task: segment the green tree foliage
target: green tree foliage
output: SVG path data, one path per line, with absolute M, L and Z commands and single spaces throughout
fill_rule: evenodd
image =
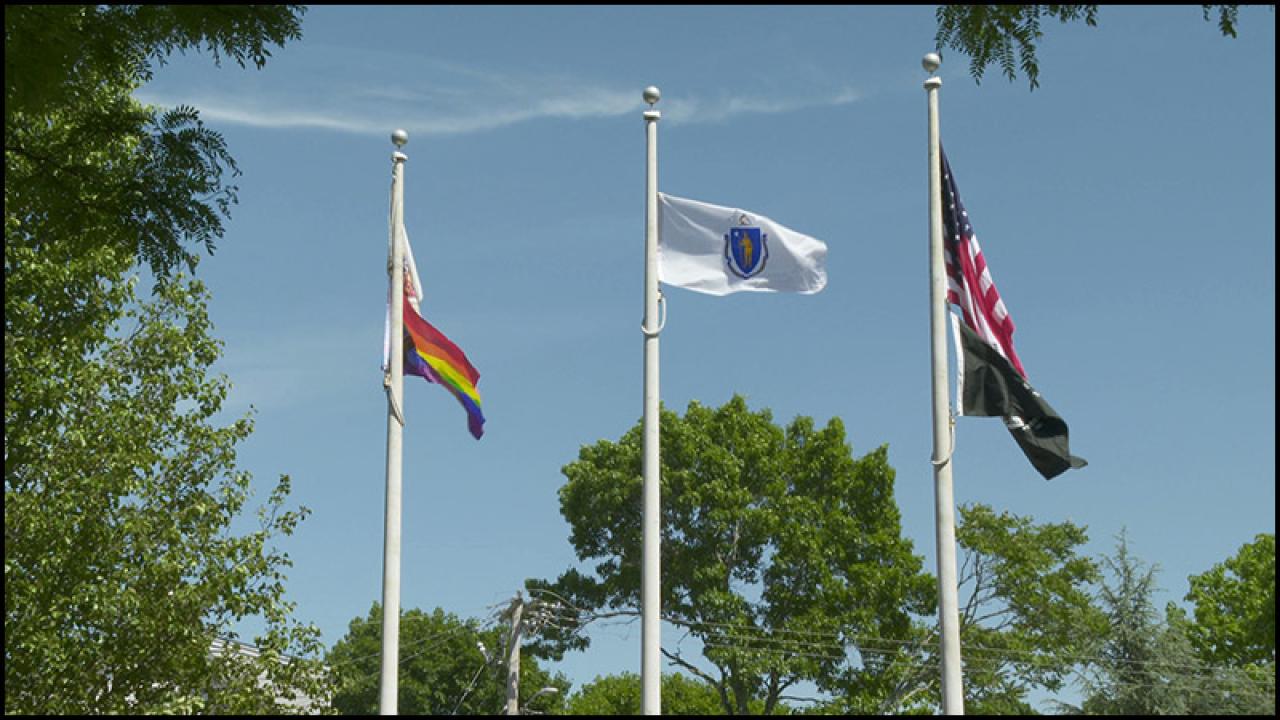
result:
M 799 416 L 784 429 L 774 424 L 769 410 L 754 412 L 737 396 L 718 409 L 691 402 L 684 416 L 662 411 L 662 606 L 665 618 L 701 642 L 701 661 L 669 636 L 662 651 L 670 663 L 715 688 L 724 713 L 743 714 L 759 699 L 761 713 L 777 712 L 783 692 L 797 683 L 839 677 L 846 691 L 876 693 L 899 653 L 879 650 L 912 639 L 914 615 L 932 613 L 935 587 L 902 533 L 885 446 L 855 460 L 838 418 L 819 431 L 810 418 Z M 530 592 L 549 591 L 576 615 L 566 630 L 547 629 L 539 648 L 554 658 L 567 649 L 586 647 L 590 639 L 578 631 L 584 621 L 606 614 L 638 614 L 641 570 L 641 427 L 638 423 L 617 442 L 603 441 L 581 448 L 578 459 L 562 469 L 568 480 L 560 490 L 561 512 L 572 528 L 570 539 L 580 560 L 595 563 L 592 574 L 569 569 L 554 582 L 529 580 Z M 850 653 L 862 650 L 863 661 L 855 672 L 842 671 Z
M 1080 708 L 1066 708 L 1091 714 L 1138 715 L 1194 714 L 1199 715 L 1248 714 L 1275 714 L 1274 663 L 1264 672 L 1208 663 L 1198 657 L 1189 637 L 1194 628 L 1180 609 L 1171 605 L 1166 611 L 1166 620 L 1162 622 L 1151 600 L 1155 588 L 1155 570 L 1129 554 L 1127 539 L 1122 532 L 1115 555 L 1104 559 L 1113 580 L 1102 585 L 1101 600 L 1109 621 L 1108 630 L 1100 636 L 1084 675 L 1085 700 Z
M 1190 629 L 1190 639 L 1200 657 L 1208 662 L 1233 666 L 1275 664 L 1275 534 L 1263 533 L 1256 536 L 1253 542 L 1246 544 L 1233 556 L 1204 573 L 1189 577 L 1190 590 L 1185 599 L 1193 604 L 1195 623 Z
M 627 672 L 616 675 L 597 677 L 570 696 L 563 714 L 599 716 L 639 715 L 641 711 L 641 680 L 638 674 Z M 661 683 L 662 711 L 664 715 L 700 716 L 725 714 L 718 693 L 705 682 L 689 678 L 679 673 L 663 675 Z M 761 714 L 764 703 L 755 699 L 750 706 L 750 714 Z
M 106 245 L 117 251 L 117 262 L 147 261 L 157 277 L 165 277 L 183 260 L 190 266 L 194 258 L 183 246 L 196 242 L 211 251 L 222 232 L 221 217 L 235 200 L 235 187 L 222 184 L 223 171 L 239 173 L 220 136 L 204 127 L 190 107 L 164 111 L 140 106 L 131 95 L 173 51 L 202 51 L 261 66 L 270 54 L 266 46 L 299 38 L 300 6 L 101 5 L 6 5 L 5 70 L 6 246 L 17 238 L 68 254 L 81 254 Z M 119 264 L 104 267 L 102 277 L 113 280 Z M 6 252 L 6 292 L 10 291 L 10 258 Z
M 204 288 L 180 272 L 197 261 L 184 247 L 194 242 L 211 249 L 235 193 L 221 178 L 235 167 L 220 137 L 203 127 L 194 111 L 142 108 L 130 95 L 169 51 L 194 49 L 261 63 L 266 44 L 297 36 L 298 9 L 182 6 L 18 6 L 5 7 L 5 579 L 6 711 L 27 713 L 264 712 L 277 709 L 276 695 L 300 690 L 317 699 L 324 694 L 315 664 L 293 658 L 319 650 L 317 630 L 293 623 L 282 585 L 288 557 L 274 548 L 273 539 L 290 534 L 307 511 L 283 508 L 290 481 L 282 477 L 259 512 L 258 530 L 234 534 L 231 523 L 246 508 L 251 478 L 235 469 L 235 446 L 252 431 L 247 417 L 222 428 L 212 423 L 226 395 L 227 380 L 208 373 L 221 348 L 210 336 Z M 235 623 L 253 615 L 265 621 L 256 659 L 209 656 L 214 638 L 232 636 Z M 158 283 L 149 302 L 138 299 L 131 270 L 146 261 Z
M 228 381 L 206 376 L 220 345 L 210 337 L 203 287 L 180 277 L 160 287 L 150 303 L 135 302 L 131 283 L 118 283 L 92 299 L 117 320 L 76 356 L 65 357 L 55 348 L 6 353 L 5 622 L 6 711 L 43 714 L 128 713 L 203 701 L 242 712 L 273 706 L 274 694 L 253 684 L 229 685 L 227 675 L 238 667 L 209 659 L 213 638 L 232 635 L 234 623 L 251 615 L 265 618 L 268 631 L 255 641 L 265 651 L 248 676 L 266 673 L 282 691 L 296 686 L 319 698 L 314 665 L 277 662 L 287 652 L 306 654 L 318 650 L 318 631 L 291 624 L 282 584 L 288 557 L 272 548 L 272 537 L 290 535 L 307 510 L 284 511 L 290 480 L 283 476 L 259 513 L 260 529 L 240 536 L 229 530 L 248 499 L 250 476 L 234 470 L 235 446 L 252 432 L 248 418 L 222 428 L 211 423 L 225 397 Z M 25 339 L 6 334 L 6 345 L 26 348 Z M 28 265 L 54 265 L 54 260 L 34 256 Z M 46 267 L 49 275 L 66 269 Z
M 279 45 L 300 38 L 300 18 L 305 9 L 298 5 L 250 6 L 150 5 L 7 5 L 5 47 L 6 116 L 16 113 L 41 113 L 49 109 L 80 104 L 84 90 L 103 84 L 114 84 L 121 78 L 135 78 L 143 83 L 152 78 L 153 64 L 163 64 L 172 51 L 208 51 L 218 64 L 225 55 L 243 67 L 248 60 L 261 69 L 270 55 L 269 44 Z
M 1275 661 L 1235 665 L 1206 660 L 1197 652 L 1194 642 L 1197 625 L 1188 618 L 1185 611 L 1173 603 L 1166 605 L 1166 629 L 1159 637 L 1158 655 L 1162 664 L 1176 670 L 1177 674 L 1165 670 L 1172 678 L 1165 681 L 1181 691 L 1188 715 L 1275 715 Z
M 190 107 L 163 111 L 142 107 L 130 95 L 167 51 L 199 47 L 201 26 L 212 49 L 238 58 L 265 59 L 263 44 L 272 38 L 297 37 L 297 10 L 185 6 L 6 6 L 5 209 L 5 287 L 6 377 L 20 386 L 13 397 L 6 390 L 6 407 L 16 401 L 15 421 L 51 411 L 57 403 L 25 394 L 26 383 L 71 367 L 100 343 L 123 307 L 125 273 L 141 259 L 158 280 L 166 280 L 183 260 L 193 269 L 196 257 L 184 248 L 194 242 L 212 250 L 214 239 L 223 233 L 222 219 L 235 199 L 235 188 L 223 183 L 224 172 L 238 172 L 220 136 L 206 129 Z
M 506 645 L 510 628 L 502 625 L 484 627 L 474 619 L 463 620 L 438 608 L 429 614 L 417 609 L 402 612 L 400 627 L 398 697 L 398 712 L 406 715 L 499 715 L 506 707 Z M 349 625 L 348 633 L 333 646 L 326 659 L 336 685 L 333 705 L 344 715 L 373 715 L 379 712 L 382 608 L 375 602 L 366 618 L 356 618 Z M 543 687 L 557 687 L 559 692 L 540 695 L 531 709 L 554 714 L 561 709 L 570 684 L 561 674 L 548 674 L 526 650 L 521 656 L 519 690 L 520 708 Z
M 1082 709 L 1089 714 L 1145 715 L 1156 714 L 1185 714 L 1185 693 L 1164 691 L 1171 686 L 1163 672 L 1175 677 L 1187 658 L 1160 657 L 1158 638 L 1161 630 L 1158 613 L 1151 600 L 1155 588 L 1155 567 L 1146 566 L 1130 554 L 1126 536 L 1121 533 L 1115 555 L 1103 559 L 1114 580 L 1102 584 L 1100 597 L 1110 625 L 1096 649 L 1095 679 L 1087 683 L 1089 691 Z
M 1089 539 L 1084 529 L 1069 522 L 1033 524 L 1030 519 L 997 512 L 986 505 L 961 506 L 956 540 L 965 553 L 959 583 L 966 599 L 961 609 L 961 642 L 965 671 L 966 711 L 978 714 L 1029 714 L 1032 710 L 1027 698 L 1032 689 L 1058 691 L 1071 673 L 1074 659 L 1087 651 L 1106 625 L 1105 616 L 1094 604 L 1088 587 L 1101 578 L 1096 562 L 1076 552 Z
M 980 83 L 987 66 L 997 64 L 1010 81 L 1015 80 L 1019 67 L 1026 76 L 1032 90 L 1038 87 L 1039 68 L 1036 50 L 1043 36 L 1040 21 L 1056 19 L 1063 23 L 1082 20 L 1090 27 L 1097 26 L 1098 5 L 941 5 L 936 12 L 937 22 L 936 49 L 950 48 L 970 56 L 970 74 Z M 1216 7 L 1218 15 L 1218 27 L 1224 36 L 1235 37 L 1239 5 L 1202 5 L 1204 18 L 1208 20 Z
M 703 642 L 701 663 L 676 645 L 663 651 L 670 662 L 716 690 L 724 713 L 777 712 L 784 691 L 804 680 L 831 695 L 805 712 L 848 714 L 931 712 L 940 706 L 934 583 L 901 534 L 884 447 L 855 461 L 837 419 L 818 432 L 809 418 L 799 417 L 784 430 L 773 425 L 768 411 L 752 413 L 739 396 L 717 410 L 692 403 L 684 417 L 663 413 L 663 607 L 665 618 Z M 957 541 L 963 553 L 961 627 L 966 674 L 967 708 L 976 713 L 1029 712 L 1028 695 L 1034 690 L 1057 691 L 1106 622 L 1087 591 L 1099 578 L 1098 564 L 1077 554 L 1087 535 L 1073 523 L 1041 523 L 976 505 L 961 507 Z M 561 600 L 573 619 L 564 633 L 552 629 L 542 647 L 551 654 L 588 645 L 580 624 L 593 618 L 636 614 L 639 581 L 641 441 L 639 425 L 618 441 L 581 448 L 578 460 L 566 467 L 561 503 L 579 559 L 595 563 L 593 575 L 570 569 L 552 583 L 530 581 L 532 590 Z
M 1087 539 L 1084 529 L 1067 522 L 1036 524 L 1030 520 L 979 504 L 960 506 L 956 535 L 962 559 L 959 575 L 961 653 L 964 672 L 965 710 L 974 714 L 1033 714 L 1029 698 L 1033 691 L 1058 691 L 1107 623 L 1094 603 L 1088 588 L 1100 578 L 1096 562 L 1077 554 Z M 819 712 L 844 714 L 937 712 L 941 706 L 939 641 L 936 620 L 929 618 L 914 631 L 912 642 L 901 647 L 875 696 L 842 691 L 837 683 L 830 687 L 836 698 L 815 708 Z
M 234 188 L 220 187 L 222 168 L 236 169 L 217 136 L 203 129 L 189 109 L 162 119 L 130 98 L 132 91 L 151 77 L 151 65 L 173 49 L 184 50 L 200 43 L 196 27 L 178 28 L 172 22 L 203 17 L 212 20 L 210 31 L 232 50 L 245 43 L 261 45 L 261 32 L 274 30 L 279 21 L 264 25 L 236 11 L 222 13 L 192 6 L 50 6 L 6 5 L 5 76 L 6 214 L 20 221 L 16 227 L 6 227 L 6 242 L 15 233 L 40 238 L 45 245 L 55 239 L 72 250 L 84 250 L 83 245 L 116 245 L 127 261 L 135 251 L 142 251 L 158 270 L 169 270 L 182 255 L 181 242 L 190 238 L 212 247 L 212 239 L 222 231 L 218 215 L 234 198 Z M 230 27 L 243 20 L 250 37 Z

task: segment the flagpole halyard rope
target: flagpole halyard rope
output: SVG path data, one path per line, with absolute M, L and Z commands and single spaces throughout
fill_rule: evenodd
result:
M 384 371 L 383 382 L 384 389 L 387 394 L 388 399 L 392 413 L 401 427 L 405 427 L 405 420 L 393 393 L 392 388 L 392 381 L 390 367 L 390 359 L 387 357 L 387 366 Z M 394 260 L 389 256 L 387 266 L 388 274 L 394 283 Z

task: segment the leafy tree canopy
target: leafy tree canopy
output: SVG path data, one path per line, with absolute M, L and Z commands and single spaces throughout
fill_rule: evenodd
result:
M 1077 554 L 1087 539 L 1084 529 L 1067 522 L 1036 524 L 1030 519 L 995 511 L 987 505 L 960 505 L 956 536 L 962 559 L 959 575 L 961 652 L 964 671 L 965 710 L 974 714 L 1032 714 L 1031 692 L 1060 690 L 1081 655 L 1089 653 L 1094 637 L 1103 631 L 1106 619 L 1094 604 L 1089 588 L 1100 578 L 1096 562 Z M 878 651 L 894 660 L 881 674 L 874 692 L 858 691 L 857 676 L 826 685 L 834 698 L 813 708 L 813 712 L 845 714 L 895 714 L 936 713 L 941 707 L 939 639 L 936 618 L 920 618 L 908 644 L 872 646 L 862 653 Z
M 1129 553 L 1126 535 L 1121 533 L 1115 555 L 1103 558 L 1112 579 L 1102 582 L 1101 601 L 1109 623 L 1083 667 L 1085 698 L 1081 708 L 1064 707 L 1071 712 L 1118 715 L 1177 715 L 1275 714 L 1275 665 L 1243 668 L 1211 664 L 1198 657 L 1189 636 L 1195 630 L 1182 611 L 1170 603 L 1163 623 L 1150 600 L 1154 592 L 1156 568 L 1146 565 Z
M 255 681 L 264 672 L 283 692 L 300 687 L 312 698 L 325 696 L 313 665 L 277 662 L 284 654 L 313 655 L 319 648 L 317 630 L 292 624 L 282 582 L 289 558 L 272 547 L 272 537 L 290 535 L 308 511 L 283 508 L 291 483 L 283 476 L 259 513 L 260 529 L 238 537 L 229 528 L 248 500 L 250 476 L 234 469 L 235 446 L 252 431 L 247 417 L 222 428 L 211 423 L 226 395 L 228 381 L 206 376 L 220 345 L 209 337 L 203 286 L 178 278 L 160 288 L 151 303 L 137 303 L 130 283 L 119 283 L 93 299 L 115 321 L 79 354 L 66 358 L 55 351 L 6 353 L 5 532 L 5 703 L 7 712 L 50 714 L 119 713 L 211 706 L 234 712 L 257 712 L 275 706 L 274 693 Z M 264 617 L 268 630 L 254 642 L 264 651 L 243 685 L 228 685 L 228 674 L 240 667 L 214 661 L 209 655 L 214 638 L 233 636 L 235 623 L 248 616 Z M 34 257 L 33 262 L 52 265 L 56 260 Z
M 1043 34 L 1041 27 L 1041 19 L 1056 19 L 1063 23 L 1083 20 L 1090 28 L 1097 25 L 1098 5 L 940 5 L 936 12 L 937 21 L 936 46 L 938 51 L 949 48 L 970 56 L 970 74 L 980 83 L 987 66 L 998 64 L 1009 81 L 1015 80 L 1019 68 L 1027 76 L 1031 89 L 1038 87 L 1039 68 L 1036 51 Z M 1239 5 L 1202 5 L 1204 18 L 1209 21 L 1213 10 L 1217 9 L 1219 29 L 1224 36 L 1235 37 Z
M 871 651 L 910 638 L 913 615 L 933 612 L 934 585 L 902 533 L 885 446 L 855 460 L 839 418 L 818 430 L 810 418 L 799 416 L 784 428 L 774 425 L 769 410 L 751 412 L 742 397 L 737 396 L 718 409 L 691 402 L 684 416 L 662 410 L 662 606 L 665 618 L 702 642 L 699 660 L 668 636 L 662 652 L 672 664 L 709 684 L 718 693 L 723 713 L 744 713 L 759 699 L 764 713 L 776 712 L 782 693 L 797 682 L 836 676 L 852 649 L 865 648 L 863 667 L 844 683 L 869 687 L 892 663 L 892 657 Z M 571 568 L 553 582 L 531 580 L 527 584 L 536 596 L 541 590 L 560 598 L 577 619 L 565 630 L 548 629 L 538 647 L 551 656 L 588 645 L 590 639 L 577 631 L 586 620 L 607 614 L 638 614 L 641 559 L 641 427 L 639 422 L 617 442 L 605 441 L 581 448 L 578 459 L 562 469 L 568 480 L 560 490 L 561 512 L 571 526 L 571 541 L 580 560 L 595 563 L 590 574 Z
M 965 553 L 959 580 L 966 599 L 961 610 L 961 643 L 965 669 L 966 711 L 978 714 L 1027 714 L 1033 711 L 1027 700 L 1031 689 L 1058 691 L 1063 685 L 1078 657 L 1088 651 L 1107 623 L 1103 614 L 1095 605 L 1089 588 L 1101 578 L 1095 561 L 1076 553 L 1088 539 L 1084 529 L 1069 522 L 1034 524 L 1030 520 L 978 504 L 961 507 L 956 541 Z
M 204 128 L 191 108 L 162 111 L 141 107 L 130 94 L 172 50 L 201 49 L 242 61 L 266 59 L 265 43 L 296 37 L 298 9 L 190 6 L 16 6 L 5 7 L 5 577 L 6 711 L 53 714 L 211 711 L 241 713 L 281 710 L 276 697 L 300 691 L 317 700 L 326 694 L 315 664 L 299 658 L 319 650 L 318 631 L 292 622 L 282 583 L 288 557 L 273 547 L 273 538 L 290 535 L 308 511 L 284 508 L 290 480 L 283 476 L 259 511 L 259 529 L 239 536 L 230 527 L 248 501 L 250 477 L 235 469 L 235 447 L 253 428 L 247 417 L 222 428 L 212 422 L 226 396 L 227 380 L 208 373 L 222 346 L 210 336 L 205 289 L 178 270 L 183 261 L 193 270 L 198 259 L 183 248 L 191 240 L 211 248 L 234 194 L 221 175 L 235 167 L 220 137 Z M 214 638 L 233 637 L 235 623 L 252 615 L 266 620 L 255 659 L 210 656 Z M 142 259 L 160 281 L 149 301 L 139 300 L 130 272 Z
M 402 612 L 400 627 L 398 696 L 398 712 L 411 715 L 499 715 L 506 707 L 506 643 L 509 629 L 501 625 L 484 626 L 475 619 L 463 620 L 438 608 L 429 614 L 417 609 Z M 367 617 L 352 620 L 347 633 L 330 651 L 326 660 L 335 680 L 334 707 L 344 715 L 373 715 L 379 712 L 381 657 L 382 607 L 374 602 Z M 562 675 L 545 672 L 533 657 L 523 654 L 520 665 L 519 707 L 545 687 L 556 687 L 558 692 L 541 694 L 531 709 L 554 714 L 561 709 L 570 684 Z
M 82 93 L 97 86 L 118 84 L 120 77 L 145 82 L 152 78 L 153 63 L 162 64 L 172 52 L 207 51 L 219 65 L 225 55 L 244 67 L 247 61 L 262 69 L 270 55 L 269 44 L 279 45 L 301 38 L 300 21 L 305 9 L 301 5 L 215 6 L 185 5 L 6 5 L 5 67 L 6 89 L 5 104 L 6 120 L 13 114 L 40 114 L 51 109 L 83 104 Z
M 572 695 L 567 702 L 564 714 L 602 716 L 639 715 L 641 711 L 641 678 L 635 673 L 626 672 L 616 675 L 597 677 Z M 723 715 L 724 711 L 716 690 L 704 682 L 689 678 L 679 673 L 663 675 L 661 682 L 662 714 L 667 715 Z M 762 714 L 763 702 L 753 699 L 749 709 L 752 714 Z
M 940 706 L 934 582 L 901 533 L 886 447 L 854 459 L 838 418 L 819 430 L 803 415 L 783 428 L 774 425 L 768 410 L 754 412 L 737 396 L 718 409 L 692 402 L 684 416 L 662 412 L 663 618 L 683 630 L 678 638 L 664 637 L 667 661 L 715 690 L 722 713 L 779 712 L 785 691 L 804 681 L 830 696 L 804 712 L 855 714 L 930 712 Z M 1072 523 L 1041 523 L 976 505 L 961 507 L 957 541 L 963 551 L 961 628 L 965 651 L 967 707 L 974 712 L 1030 712 L 1027 697 L 1032 690 L 1057 690 L 1105 622 L 1087 590 L 1100 577 L 1096 563 L 1077 554 L 1088 535 Z M 641 428 L 638 423 L 617 442 L 604 441 L 581 448 L 578 460 L 566 466 L 560 504 L 577 554 L 592 570 L 569 569 L 554 582 L 528 581 L 534 595 L 560 602 L 569 623 L 548 628 L 537 647 L 548 656 L 589 646 L 582 625 L 594 619 L 639 612 L 641 505 Z M 680 646 L 686 636 L 701 641 L 700 658 Z
M 1204 573 L 1190 577 L 1190 590 L 1185 599 L 1193 603 L 1195 623 L 1190 629 L 1191 641 L 1200 657 L 1209 662 L 1237 666 L 1275 663 L 1275 535 L 1270 533 L 1257 534 L 1253 542 L 1246 544 L 1233 556 Z
M 101 270 L 107 279 L 140 256 L 162 280 L 183 260 L 193 269 L 193 257 L 183 248 L 188 241 L 202 244 L 211 252 L 222 231 L 221 218 L 236 199 L 236 188 L 222 183 L 223 170 L 239 173 L 220 136 L 204 127 L 191 107 L 162 111 L 142 106 L 130 95 L 172 51 L 205 51 L 261 66 L 269 55 L 268 44 L 299 38 L 300 6 L 113 5 L 6 5 L 5 71 L 6 245 L 16 241 L 46 249 L 56 244 L 62 252 L 83 254 L 105 245 L 117 250 L 118 262 Z M 16 268 L 6 252 L 6 291 Z
M 1181 665 L 1186 658 L 1161 656 L 1162 651 L 1173 647 L 1157 643 L 1160 632 L 1159 617 L 1151 599 L 1156 588 L 1154 567 L 1147 566 L 1129 552 L 1126 534 L 1121 533 L 1115 555 L 1103 559 L 1113 579 L 1102 583 L 1100 598 L 1108 619 L 1108 628 L 1097 639 L 1094 661 L 1090 667 L 1091 676 L 1086 683 L 1087 695 L 1082 709 L 1089 714 L 1150 715 L 1186 712 L 1183 693 L 1162 691 L 1169 685 L 1161 675 L 1168 664 Z

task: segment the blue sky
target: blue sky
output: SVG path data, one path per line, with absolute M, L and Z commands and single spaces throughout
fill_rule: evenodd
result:
M 682 412 L 692 398 L 717 407 L 737 392 L 784 424 L 797 415 L 842 418 L 857 456 L 888 443 L 905 534 L 934 571 L 928 309 L 926 103 L 920 57 L 933 49 L 933 7 L 353 7 L 317 6 L 304 15 L 303 39 L 278 50 L 263 71 L 214 66 L 207 57 L 174 57 L 137 96 L 158 105 L 191 104 L 225 137 L 241 169 L 239 201 L 215 255 L 200 265 L 225 355 L 217 367 L 234 381 L 227 418 L 255 407 L 256 431 L 238 457 L 261 489 L 286 472 L 312 515 L 283 546 L 294 560 L 288 587 L 301 618 L 319 625 L 329 646 L 380 597 L 386 428 L 380 376 L 392 129 L 408 130 L 405 219 L 425 289 L 424 314 L 463 348 L 480 371 L 487 435 L 472 441 L 461 408 L 441 389 L 409 377 L 406 396 L 402 605 L 484 618 L 530 577 L 552 578 L 575 563 L 556 493 L 581 446 L 619 437 L 641 416 L 645 138 L 641 89 L 660 86 L 659 188 L 667 193 L 758 212 L 828 244 L 828 287 L 816 296 L 745 293 L 716 298 L 669 287 L 661 366 L 663 403 Z M 1015 344 L 1032 382 L 1070 425 L 1072 450 L 1091 464 L 1045 483 L 996 419 L 961 418 L 956 431 L 955 498 L 1047 522 L 1069 520 L 1089 528 L 1091 553 L 1111 552 L 1123 528 L 1137 557 L 1159 566 L 1160 602 L 1182 599 L 1188 581 L 1275 525 L 1275 13 L 1270 8 L 1242 8 L 1239 39 L 1223 38 L 1197 7 L 1102 7 L 1097 28 L 1047 22 L 1040 50 L 1041 88 L 1006 81 L 995 67 L 976 85 L 963 55 L 943 53 L 940 133 L 979 239 L 1016 326 Z M 593 647 L 555 666 L 579 686 L 597 674 L 639 670 L 639 624 L 593 627 Z

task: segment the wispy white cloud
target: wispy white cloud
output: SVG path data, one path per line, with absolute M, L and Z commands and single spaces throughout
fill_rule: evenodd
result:
M 433 136 L 487 131 L 541 119 L 583 119 L 616 117 L 638 112 L 644 107 L 638 88 L 617 88 L 561 74 L 539 74 L 518 70 L 500 72 L 420 58 L 412 72 L 399 72 L 399 77 L 414 77 L 414 88 L 385 81 L 385 72 L 360 71 L 359 67 L 372 67 L 374 58 L 349 56 L 336 61 L 326 56 L 323 68 L 275 87 L 258 80 L 225 87 L 186 84 L 169 86 L 147 85 L 136 94 L 142 102 L 164 106 L 187 104 L 197 108 L 207 120 L 264 128 L 316 128 L 360 134 L 384 134 L 389 127 L 403 127 Z M 701 96 L 687 93 L 662 99 L 663 119 L 675 123 L 721 123 L 742 115 L 788 113 L 810 108 L 846 105 L 860 97 L 851 87 L 836 88 L 799 94 Z M 214 75 L 202 82 L 224 82 L 225 75 Z
M 138 92 L 139 101 L 164 106 L 185 104 L 195 106 L 206 120 L 264 128 L 316 128 L 362 134 L 384 134 L 389 127 L 404 126 L 429 135 L 445 135 L 484 131 L 542 118 L 566 118 L 570 119 L 617 116 L 638 110 L 644 104 L 637 98 L 632 100 L 608 91 L 594 91 L 522 103 L 498 100 L 488 107 L 480 106 L 450 113 L 428 113 L 420 109 L 415 112 L 396 110 L 354 112 L 308 104 L 304 101 L 237 98 L 216 95 L 194 96 L 171 96 Z
M 852 88 L 844 87 L 826 93 L 792 97 L 734 95 L 711 98 L 692 96 L 671 98 L 670 102 L 664 99 L 663 119 L 677 123 L 721 123 L 740 116 L 754 114 L 780 114 L 816 108 L 838 106 L 850 104 L 860 99 L 860 94 Z

